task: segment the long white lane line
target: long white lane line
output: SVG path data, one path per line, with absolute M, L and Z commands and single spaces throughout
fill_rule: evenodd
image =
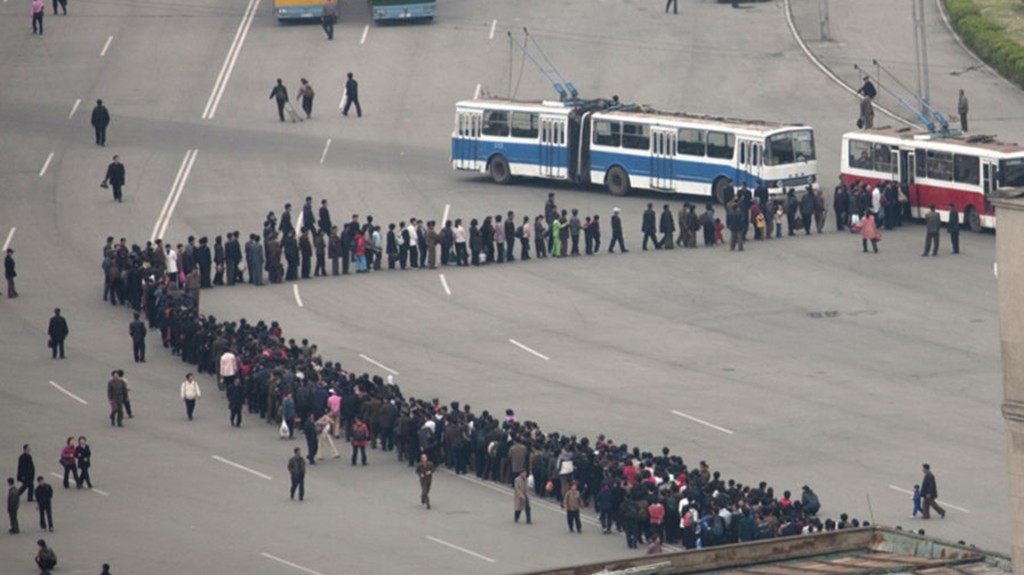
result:
M 39 176 L 42 177 L 46 172 L 54 156 L 54 152 L 50 152 L 39 173 Z
M 439 544 L 461 552 L 488 562 L 495 564 L 496 560 L 464 548 L 446 541 L 430 536 L 426 536 L 427 539 Z
M 495 34 L 497 22 L 497 18 L 492 21 L 492 27 L 491 25 L 489 36 L 489 40 L 493 40 Z
M 213 459 L 249 473 L 266 480 L 272 480 L 272 477 L 237 463 L 226 459 L 217 455 L 212 455 Z
M 368 34 L 370 28 L 368 24 L 364 27 L 364 29 L 360 42 L 361 45 L 365 44 Z
M 949 503 L 941 500 L 936 500 L 936 502 L 943 506 L 960 511 L 966 513 L 970 513 L 967 509 Z M 912 491 L 890 484 L 888 487 L 896 491 L 910 495 L 914 495 Z
M 394 375 L 399 375 L 398 372 L 384 365 L 369 357 L 364 354 L 360 354 L 359 357 L 372 364 Z
M 109 36 L 104 45 L 100 53 L 101 57 L 105 56 L 111 44 L 114 37 L 113 35 Z
M 445 207 L 441 221 L 441 227 L 443 227 L 448 220 L 450 211 L 450 204 L 446 204 Z
M 297 283 L 293 283 L 293 291 L 296 302 L 299 308 L 303 307 L 303 303 L 299 293 L 299 288 Z
M 536 351 L 521 343 L 513 339 L 507 340 L 512 344 L 546 361 L 550 360 L 549 357 Z
M 260 0 L 250 0 L 237 30 L 205 108 L 202 115 L 202 119 L 212 119 L 215 113 L 226 87 L 234 66 L 251 25 Z
M 88 405 L 87 401 L 63 387 L 59 384 L 53 381 L 49 381 L 49 384 L 68 396 L 75 400 L 84 405 Z
M 173 184 L 159 217 L 155 225 L 150 241 L 163 237 L 165 233 L 177 204 L 180 198 L 197 156 L 198 150 L 193 149 L 187 151 Z
M 79 107 L 81 103 L 81 98 L 75 100 L 75 102 L 69 114 L 68 118 L 70 121 L 74 115 Z
M 6 250 L 10 245 L 15 232 L 17 228 L 16 227 L 12 227 L 6 238 L 6 239 L 0 251 L 6 252 Z
M 323 575 L 322 573 L 296 564 L 265 552 L 261 552 L 261 556 L 300 571 L 313 575 Z
M 326 141 L 325 147 L 324 147 L 321 158 L 319 163 L 322 164 L 324 163 L 326 156 L 331 145 L 332 139 L 328 138 Z
M 698 418 L 692 416 L 676 410 L 670 412 L 678 416 L 711 428 L 730 435 L 734 434 L 734 431 L 719 426 Z
M 451 291 L 447 282 L 444 274 L 439 274 L 439 276 L 442 286 L 444 290 L 448 296 L 452 296 Z

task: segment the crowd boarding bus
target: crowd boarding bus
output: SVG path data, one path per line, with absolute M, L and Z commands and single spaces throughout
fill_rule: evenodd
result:
M 954 204 L 966 223 L 974 231 L 996 228 L 996 218 L 989 196 L 1000 187 L 1024 186 L 1024 146 L 996 142 L 990 137 L 973 137 L 969 138 L 940 136 L 907 128 L 898 130 L 875 130 L 850 132 L 843 135 L 841 155 L 841 177 L 847 185 L 860 181 L 872 186 L 881 181 L 897 181 L 907 197 L 912 217 L 922 218 L 933 203 L 943 222 L 948 221 L 950 203 Z
M 273 7 L 275 15 L 278 21 L 291 20 L 302 20 L 315 19 L 319 21 L 322 18 L 324 2 L 315 0 L 273 0 Z M 337 4 L 337 0 L 333 0 L 333 3 Z
M 432 20 L 436 14 L 436 0 L 425 0 L 421 1 L 411 0 L 368 0 L 371 11 L 372 19 L 376 22 L 407 20 Z
M 495 183 L 506 184 L 515 176 L 534 177 L 604 185 L 614 195 L 624 195 L 635 189 L 710 196 L 722 201 L 728 180 L 753 187 L 761 179 L 773 194 L 816 182 L 814 129 L 804 125 L 774 123 L 658 111 L 638 106 L 611 106 L 604 100 L 589 102 L 526 102 L 481 98 L 457 102 L 451 149 L 452 168 L 487 173 Z

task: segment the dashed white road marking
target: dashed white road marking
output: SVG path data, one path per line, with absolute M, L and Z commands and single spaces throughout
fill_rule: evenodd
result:
M 360 354 L 359 357 L 372 364 L 388 372 L 393 375 L 399 375 L 398 372 L 363 354 Z
M 261 556 L 300 571 L 313 575 L 323 575 L 322 573 L 299 565 L 281 558 L 275 556 L 265 552 L 261 552 Z
M 105 56 L 114 38 L 114 36 L 110 35 L 107 39 L 100 53 L 101 57 Z
M 426 536 L 427 539 L 439 544 L 461 552 L 488 562 L 495 564 L 496 560 L 451 543 L 431 536 Z
M 80 403 L 84 405 L 88 405 L 87 401 L 75 394 L 71 392 L 59 384 L 53 381 L 49 381 L 49 384 L 63 393 Z
M 548 362 L 551 359 L 549 357 L 519 342 L 514 339 L 507 340 L 512 344 Z
M 6 252 L 6 250 L 10 245 L 13 238 L 15 232 L 17 228 L 16 227 L 12 227 L 6 238 L 1 251 Z
M 303 302 L 300 296 L 299 292 L 299 288 L 297 283 L 293 283 L 293 291 L 296 302 L 299 308 L 304 307 Z
M 439 274 L 439 276 L 442 286 L 444 290 L 448 296 L 451 296 L 451 291 L 449 287 L 444 274 Z
M 676 410 L 670 412 L 678 416 L 711 428 L 730 435 L 734 434 L 734 431 L 725 428 L 711 423 Z
M 365 44 L 368 34 L 370 28 L 368 24 L 364 27 L 364 30 L 360 40 L 361 45 Z
M 39 176 L 42 177 L 46 172 L 54 156 L 54 152 L 50 152 L 39 173 Z
M 322 164 L 324 163 L 325 159 L 332 142 L 332 138 L 328 138 L 326 141 L 325 146 L 323 150 L 321 158 L 319 163 Z
M 74 115 L 79 107 L 81 103 L 81 98 L 75 100 L 75 102 L 69 114 L 68 118 L 70 121 Z
M 272 477 L 237 463 L 226 459 L 217 455 L 212 455 L 213 459 L 249 473 L 266 480 L 272 480 Z
M 494 19 L 491 26 L 489 36 L 489 40 L 493 40 L 495 34 L 497 22 L 497 19 Z

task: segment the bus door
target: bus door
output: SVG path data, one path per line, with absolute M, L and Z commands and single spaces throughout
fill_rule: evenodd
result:
M 915 197 L 914 191 L 915 173 L 915 153 L 913 149 L 895 149 L 891 152 L 894 168 L 899 173 L 894 175 L 893 180 L 899 182 L 901 192 L 906 196 L 908 205 L 903 206 L 904 211 L 903 217 L 912 217 L 914 214 L 912 206 L 917 204 L 917 202 L 911 202 L 911 198 Z
M 747 183 L 751 187 L 756 186 L 756 180 L 761 179 L 761 174 L 763 147 L 763 142 L 739 139 L 737 142 L 738 151 L 737 158 L 737 177 L 735 180 L 737 184 Z
M 478 143 L 481 135 L 482 119 L 482 112 L 473 110 L 458 111 L 457 118 L 457 137 L 452 149 L 454 167 L 458 169 L 474 170 L 483 168 L 478 157 Z
M 997 190 L 998 186 L 997 171 L 998 169 L 996 161 L 982 158 L 982 165 L 983 190 L 984 198 L 984 213 L 992 213 L 993 207 L 990 202 L 991 194 Z
M 541 116 L 540 121 L 539 171 L 541 176 L 560 179 L 565 179 L 567 175 L 567 164 L 566 160 L 567 148 L 566 144 L 567 130 L 567 118 L 561 117 L 547 117 Z
M 671 129 L 652 127 L 651 134 L 652 141 L 651 174 L 651 185 L 652 189 L 669 190 L 675 189 L 674 162 L 677 147 L 678 129 Z

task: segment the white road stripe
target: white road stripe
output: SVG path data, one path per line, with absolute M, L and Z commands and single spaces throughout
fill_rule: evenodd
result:
M 111 44 L 114 37 L 115 36 L 109 36 L 104 45 L 100 53 L 101 57 L 105 56 Z
M 478 99 L 480 97 L 480 93 L 482 88 L 482 86 L 479 82 L 476 86 L 474 94 L 474 99 Z
M 440 539 L 430 536 L 426 536 L 427 539 L 450 548 L 472 556 L 494 564 L 496 561 L 493 559 L 477 553 L 456 545 Z
M 17 228 L 16 227 L 12 227 L 6 238 L 1 251 L 7 252 L 5 250 L 9 247 L 15 232 Z
M 441 226 L 443 227 L 448 220 L 449 215 L 450 211 L 450 204 L 446 204 L 441 222 Z
M 109 496 L 109 493 L 106 492 L 95 488 L 90 488 L 90 492 L 91 491 L 103 496 Z
M 676 410 L 672 410 L 671 413 L 689 420 L 706 426 L 730 435 L 734 434 L 734 431 L 719 426 Z
M 47 171 L 48 167 L 54 156 L 54 152 L 50 152 L 40 171 L 39 176 L 42 177 L 45 173 Z
M 226 87 L 234 66 L 251 25 L 260 0 L 249 0 L 249 3 L 237 30 L 205 108 L 201 119 L 212 119 L 215 113 Z
M 317 571 L 303 567 L 294 563 L 262 551 L 261 556 L 306 573 L 313 575 L 324 575 Z
M 492 21 L 492 27 L 491 25 L 489 36 L 489 40 L 493 40 L 495 34 L 497 22 L 497 18 Z
M 150 241 L 153 241 L 158 238 L 162 238 L 165 233 L 174 210 L 179 200 L 190 172 L 197 156 L 198 149 L 192 149 L 187 151 L 184 157 L 160 214 L 154 226 L 151 236 Z
M 363 43 L 364 45 L 367 38 L 368 34 L 370 28 L 368 24 L 364 27 L 364 29 L 360 42 L 361 46 Z
M 966 513 L 970 513 L 967 509 L 957 506 L 941 500 L 936 499 L 935 501 L 941 505 L 953 509 Z M 894 490 L 910 495 L 914 495 L 912 491 L 890 484 L 889 487 Z
M 299 293 L 299 288 L 296 282 L 293 286 L 293 291 L 296 302 L 299 308 L 303 307 L 303 303 Z
M 75 102 L 69 114 L 68 118 L 69 120 L 73 117 L 79 106 L 81 102 L 81 98 L 75 100 Z
M 324 162 L 332 141 L 329 137 L 326 141 L 326 143 L 320 159 L 320 164 L 323 164 Z
M 82 398 L 66 389 L 57 383 L 53 381 L 49 381 L 50 385 L 54 387 L 68 396 L 75 400 L 84 405 L 88 405 L 88 402 Z
M 451 291 L 449 287 L 445 277 L 444 274 L 439 274 L 439 277 L 444 290 L 448 296 L 451 296 Z
M 546 361 L 551 359 L 547 356 L 542 354 L 536 351 L 513 339 L 507 340 L 514 345 Z
M 256 476 L 268 480 L 272 480 L 271 476 L 267 475 L 226 459 L 216 455 L 210 457 L 214 458 L 213 459 L 226 464 L 247 472 Z
M 359 358 L 360 357 L 366 361 L 394 375 L 399 375 L 398 372 L 376 361 L 369 357 L 364 354 L 360 354 Z

